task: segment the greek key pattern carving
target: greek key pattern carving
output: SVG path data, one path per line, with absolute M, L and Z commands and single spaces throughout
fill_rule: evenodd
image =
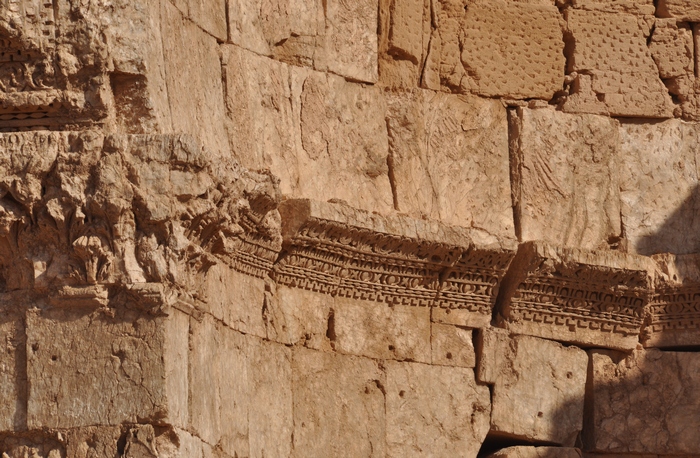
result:
M 576 328 L 596 330 L 629 336 L 638 334 L 641 326 L 645 307 L 648 301 L 646 290 L 639 287 L 644 283 L 641 275 L 628 272 L 601 272 L 589 266 L 585 270 L 579 269 L 572 271 L 577 274 L 573 277 L 555 277 L 547 275 L 532 275 L 520 284 L 511 300 L 509 319 L 513 321 L 529 321 L 565 327 L 574 332 Z M 580 281 L 586 277 L 585 271 L 589 273 L 588 278 L 593 281 Z M 616 280 L 628 280 L 628 283 L 616 283 Z
M 652 297 L 649 307 L 649 324 L 645 331 L 650 333 L 682 331 L 697 331 L 700 327 L 700 286 L 696 285 L 687 287 L 669 288 L 658 292 Z
M 491 313 L 497 286 L 513 254 L 478 253 L 477 259 L 471 260 L 469 249 L 393 235 L 385 234 L 326 220 L 313 219 L 308 222 L 284 251 L 279 263 L 275 265 L 274 274 L 277 281 L 285 285 L 348 298 L 388 303 L 393 305 L 426 306 L 465 309 L 479 313 Z M 485 271 L 478 270 L 479 263 L 490 265 Z

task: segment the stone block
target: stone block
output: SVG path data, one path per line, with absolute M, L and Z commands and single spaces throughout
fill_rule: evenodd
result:
M 476 384 L 473 371 L 467 368 L 447 367 L 389 361 L 386 365 L 386 425 L 387 457 L 450 456 L 476 457 L 488 431 L 490 408 L 488 387 Z
M 471 368 L 475 367 L 476 361 L 473 340 L 473 330 L 450 325 L 435 323 L 431 324 L 431 338 L 432 364 L 437 365 L 467 367 Z
M 377 81 L 377 42 L 378 0 L 365 0 L 347 3 L 340 0 L 331 0 L 327 2 L 294 0 L 290 1 L 234 0 L 229 3 L 230 38 L 232 43 L 262 55 L 272 56 L 281 61 L 331 72 L 349 79 L 373 83 Z
M 237 46 L 225 45 L 222 48 L 222 61 L 226 97 L 227 127 L 231 148 L 235 156 L 243 166 L 256 170 L 268 167 L 276 173 L 285 169 L 285 160 L 290 160 L 297 147 L 294 122 L 290 81 L 290 71 L 287 65 L 267 57 L 260 56 Z
M 265 298 L 265 280 L 239 272 L 222 262 L 220 262 L 210 268 L 198 286 L 199 292 L 198 299 L 204 303 L 202 307 L 207 311 L 230 327 L 243 333 L 263 337 L 267 336 L 263 316 L 263 310 Z
M 26 363 L 26 338 L 22 312 L 4 309 L 0 319 L 0 399 L 4 399 L 0 404 L 0 431 L 11 431 L 24 429 L 27 418 L 26 404 L 27 394 L 27 382 L 24 370 Z
M 274 170 L 281 177 L 281 191 L 289 196 L 309 198 L 325 201 L 331 198 L 342 200 L 355 207 L 385 213 L 393 210 L 393 200 L 387 165 L 388 140 L 385 116 L 386 106 L 379 88 L 351 83 L 340 77 L 294 68 L 291 77 L 294 117 L 300 128 L 298 142 L 300 146 L 296 154 L 285 159 L 284 166 Z
M 650 38 L 650 51 L 653 58 L 658 67 L 660 77 L 665 80 L 673 78 L 686 77 L 694 77 L 695 67 L 694 41 L 692 28 L 673 19 L 656 19 L 654 30 Z
M 700 250 L 700 236 L 696 234 L 700 228 L 700 222 L 692 217 L 700 206 L 700 171 L 696 165 L 699 152 L 694 139 L 700 130 L 695 124 L 684 123 L 679 120 L 670 120 L 665 122 L 652 124 L 622 123 L 620 130 L 621 143 L 620 156 L 620 190 L 622 202 L 621 215 L 630 250 L 645 255 L 667 252 L 678 254 L 692 253 Z
M 230 157 L 224 121 L 226 116 L 219 49 L 216 39 L 185 18 L 179 10 L 169 2 L 161 2 L 161 29 L 163 46 L 164 70 L 171 117 L 168 132 L 189 133 L 201 140 L 203 144 L 210 152 L 212 159 Z
M 451 224 L 476 228 L 503 238 L 514 238 L 513 212 L 509 184 L 507 122 L 506 109 L 497 101 L 462 95 L 453 95 L 417 89 L 409 92 L 387 92 L 387 122 L 389 138 L 390 160 L 396 196 L 397 209 L 406 213 L 438 220 Z
M 658 350 L 636 351 L 626 357 L 611 352 L 591 351 L 592 372 L 589 384 L 591 407 L 587 414 L 587 434 L 584 438 L 584 447 L 592 452 L 626 455 L 651 454 L 685 456 L 696 456 L 700 446 L 700 437 L 695 433 L 700 425 L 700 398 L 698 384 L 700 369 L 700 358 L 697 353 L 679 352 L 662 352 Z
M 657 12 L 659 17 L 667 17 L 676 19 L 677 21 L 694 22 L 700 22 L 700 5 L 693 0 L 660 0 L 658 3 L 658 8 Z
M 292 449 L 292 438 L 294 429 L 293 418 L 292 379 L 292 350 L 283 345 L 252 338 L 249 342 L 248 365 L 248 402 L 251 407 L 248 413 L 249 429 L 250 457 L 262 457 L 275 456 L 286 457 L 291 455 Z
M 570 48 L 567 71 L 592 75 L 592 90 L 596 98 L 603 103 L 608 113 L 614 116 L 658 118 L 671 118 L 675 107 L 667 89 L 659 77 L 659 71 L 653 59 L 647 43 L 652 23 L 641 20 L 638 16 L 626 13 L 611 13 L 604 11 L 590 11 L 578 9 L 567 9 L 564 14 L 572 44 Z M 581 107 L 574 104 L 567 106 L 566 101 L 563 106 L 564 111 L 574 111 Z M 590 89 L 582 85 L 579 89 Z
M 332 314 L 331 344 L 336 351 L 343 353 L 381 359 L 409 360 L 430 363 L 431 359 L 430 309 L 426 307 L 416 307 L 399 305 L 389 306 L 380 302 L 365 301 L 338 297 L 335 301 Z
M 656 265 L 649 258 L 612 251 L 589 251 L 556 247 L 539 242 L 530 242 L 522 244 L 502 285 L 502 300 L 496 321 L 513 332 L 582 345 L 592 345 L 605 348 L 631 350 L 637 346 L 645 308 L 651 296 Z
M 619 158 L 618 154 L 619 146 L 618 121 L 606 117 L 593 115 L 572 115 L 549 109 L 535 109 L 519 108 L 510 114 L 514 199 L 522 240 L 544 240 L 554 244 L 589 249 L 605 248 L 621 236 L 619 184 L 618 180 Z
M 266 304 L 265 319 L 268 339 L 274 341 L 288 345 L 302 345 L 313 349 L 331 351 L 331 330 L 329 326 L 333 323 L 331 312 L 335 300 L 332 296 L 303 289 L 293 288 L 282 285 L 275 287 Z
M 652 256 L 659 267 L 655 281 L 655 289 L 647 311 L 647 318 L 642 334 L 642 340 L 645 347 L 672 348 L 700 346 L 700 275 L 700 256 L 696 254 L 688 255 L 675 255 L 666 253 Z
M 292 369 L 294 404 L 294 444 L 293 457 L 322 458 L 333 456 L 385 457 L 385 401 L 383 392 L 386 381 L 378 362 L 368 359 L 321 352 L 295 347 L 293 351 Z
M 561 447 L 553 447 L 541 446 L 537 447 L 529 446 L 515 446 L 502 449 L 488 456 L 487 458 L 581 458 L 582 455 L 580 450 L 575 448 Z
M 527 336 L 509 336 L 507 331 L 499 329 L 485 329 L 480 331 L 478 345 L 479 355 L 478 380 L 493 385 L 491 420 L 491 434 L 501 437 L 560 444 L 566 446 L 573 446 L 583 426 L 584 399 L 588 361 L 586 352 L 576 347 L 565 347 L 559 343 Z
M 572 7 L 579 9 L 594 11 L 617 12 L 622 12 L 640 15 L 654 15 L 656 10 L 654 0 L 571 0 Z
M 460 87 L 486 97 L 503 97 L 519 99 L 539 99 L 550 100 L 563 86 L 565 65 L 563 32 L 558 9 L 551 3 L 540 4 L 491 0 L 481 0 L 468 5 L 458 42 L 461 49 L 460 62 L 463 74 Z
M 187 392 L 171 392 L 187 387 L 182 383 L 173 383 L 165 378 L 170 375 L 179 376 L 182 367 L 187 365 L 187 360 L 165 361 L 180 355 L 187 341 L 187 328 L 166 322 L 173 317 L 154 317 L 129 310 L 116 310 L 114 317 L 100 310 L 92 311 L 81 308 L 66 309 L 54 308 L 29 310 L 26 317 L 27 334 L 28 428 L 72 428 L 94 425 L 119 425 L 150 418 L 179 425 L 187 415 Z
M 212 35 L 218 40 L 222 42 L 226 41 L 228 37 L 228 26 L 226 22 L 227 14 L 227 6 L 225 0 L 208 0 L 204 1 L 198 0 L 184 0 L 187 7 L 187 16 L 200 27 Z

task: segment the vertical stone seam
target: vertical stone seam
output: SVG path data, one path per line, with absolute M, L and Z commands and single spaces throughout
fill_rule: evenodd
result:
M 522 156 L 520 135 L 522 126 L 520 120 L 522 113 L 522 109 L 518 108 L 508 108 L 508 137 L 510 170 L 510 179 L 514 229 L 518 242 L 522 242 L 521 212 L 522 174 Z

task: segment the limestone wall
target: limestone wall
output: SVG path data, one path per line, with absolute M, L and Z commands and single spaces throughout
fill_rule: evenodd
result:
M 161 458 L 390 457 L 611 458 L 700 457 L 700 167 L 700 6 L 689 0 L 0 0 L 0 457 L 5 458 Z

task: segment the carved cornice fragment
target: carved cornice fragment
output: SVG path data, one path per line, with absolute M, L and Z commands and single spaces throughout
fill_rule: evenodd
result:
M 461 325 L 479 326 L 490 322 L 492 309 L 501 279 L 514 253 L 514 242 L 499 242 L 496 238 L 477 244 L 474 232 L 464 228 L 451 227 L 434 221 L 419 220 L 399 215 L 385 216 L 357 210 L 343 204 L 324 203 L 307 200 L 287 200 L 280 205 L 284 240 L 282 254 L 274 270 L 274 279 L 282 284 L 341 297 L 382 302 L 392 305 L 427 306 L 466 312 L 461 318 Z
M 518 252 L 505 279 L 499 302 L 499 323 L 515 333 L 525 334 L 574 343 L 578 345 L 632 350 L 637 345 L 646 307 L 652 294 L 655 265 L 650 258 L 611 251 L 592 251 L 555 247 L 542 242 L 528 242 L 520 245 Z

